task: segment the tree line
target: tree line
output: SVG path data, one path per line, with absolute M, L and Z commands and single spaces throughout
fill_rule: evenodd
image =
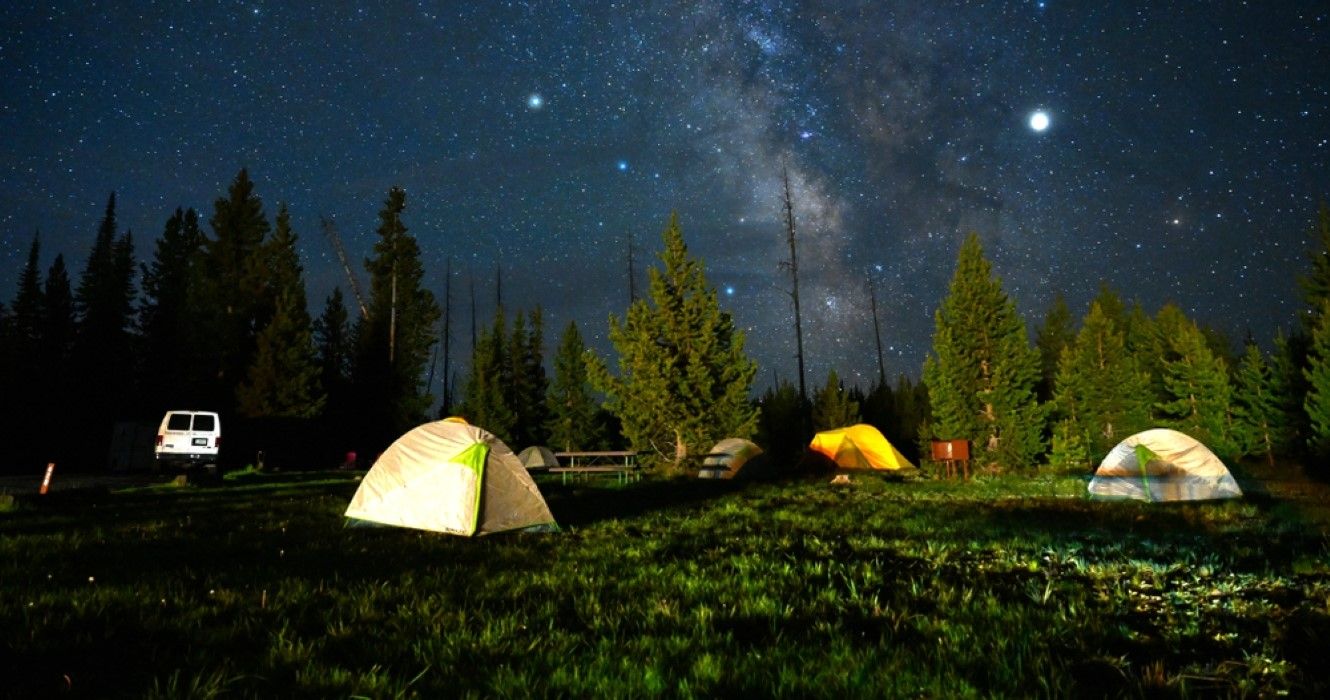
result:
M 76 285 L 59 254 L 42 275 L 40 233 L 34 235 L 13 301 L 0 307 L 0 391 L 6 397 L 0 416 L 11 436 L 6 467 L 62 460 L 91 467 L 103 465 L 118 420 L 156 420 L 166 409 L 215 409 L 258 437 L 229 451 L 242 460 L 255 445 L 285 440 L 311 466 L 330 462 L 348 448 L 370 458 L 399 434 L 428 418 L 435 384 L 443 387 L 439 417 L 458 413 L 519 449 L 540 443 L 559 450 L 629 447 L 655 464 L 677 469 L 724 437 L 754 437 L 781 463 L 796 464 L 813 431 L 865 421 L 878 427 L 910 458 L 919 459 L 931 438 L 969 439 L 982 465 L 994 470 L 1027 469 L 1040 464 L 1083 470 L 1121 438 L 1146 427 L 1176 426 L 1228 457 L 1330 453 L 1330 213 L 1319 214 L 1319 245 L 1303 287 L 1308 307 L 1293 330 L 1266 353 L 1251 338 L 1236 356 L 1221 335 L 1197 325 L 1172 303 L 1151 314 L 1105 285 L 1078 324 L 1059 296 L 1030 341 L 1026 326 L 972 234 L 959 250 L 955 275 L 936 313 L 932 346 L 918 383 L 903 374 L 889 385 L 884 372 L 868 389 L 844 384 L 833 369 L 809 399 L 787 379 L 752 397 L 757 367 L 745 354 L 745 338 L 706 279 L 703 262 L 689 254 L 677 215 L 667 221 L 647 294 L 608 321 L 615 366 L 588 350 L 574 321 L 564 327 L 547 375 L 543 311 L 498 309 L 486 330 L 473 328 L 470 370 L 456 402 L 449 374 L 451 291 L 441 306 L 428 287 L 419 244 L 406 225 L 406 193 L 393 186 L 382 202 L 371 256 L 363 261 L 369 291 L 352 309 L 338 287 L 312 318 L 288 208 L 280 204 L 271 222 L 247 172 L 241 169 L 204 224 L 194 209 L 177 209 L 167 220 L 147 262 L 135 262 L 132 232 L 119 232 L 112 194 Z M 445 371 L 434 380 L 441 348 Z
M 1056 297 L 1030 343 L 1025 325 L 984 256 L 978 237 L 971 235 L 962 246 L 948 293 L 936 312 L 933 345 L 922 372 L 930 402 L 930 419 L 920 427 L 920 437 L 969 439 L 983 464 L 993 470 L 1018 470 L 1041 464 L 1072 470 L 1090 469 L 1118 442 L 1135 432 L 1154 427 L 1170 427 L 1191 435 L 1225 458 L 1259 457 L 1274 466 L 1277 456 L 1322 458 L 1330 454 L 1330 248 L 1330 209 L 1320 208 L 1308 273 L 1300 281 L 1306 307 L 1286 334 L 1282 330 L 1266 352 L 1249 333 L 1238 353 L 1224 336 L 1189 319 L 1178 305 L 1170 302 L 1151 314 L 1104 283 L 1077 324 L 1062 297 Z

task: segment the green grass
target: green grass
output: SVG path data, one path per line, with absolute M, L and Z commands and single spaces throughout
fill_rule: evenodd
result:
M 647 482 L 631 485 L 541 483 L 563 531 L 466 539 L 405 530 L 344 527 L 341 513 L 357 485 L 350 474 L 251 474 L 207 485 L 22 497 L 0 517 L 0 664 L 9 669 L 4 692 L 19 697 L 342 697 L 963 696 L 1326 695 L 1330 684 L 1323 643 L 1330 638 L 1330 538 L 1308 512 L 1324 509 L 1259 493 L 1238 502 L 1169 505 L 1088 501 L 1077 477 L 898 482 L 856 475 L 850 486 L 830 486 L 826 479 L 746 486 L 698 481 Z

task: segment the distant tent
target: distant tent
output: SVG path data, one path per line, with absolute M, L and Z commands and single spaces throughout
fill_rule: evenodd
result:
M 511 450 L 495 436 L 482 429 L 452 418 L 422 425 L 401 436 L 382 455 L 365 476 L 344 515 L 355 520 L 469 536 L 543 525 L 554 525 L 554 519 L 536 485 Z
M 718 479 L 733 479 L 750 460 L 763 454 L 762 449 L 752 442 L 742 438 L 727 438 L 714 445 L 704 459 L 699 474 L 699 478 Z
M 885 470 L 896 470 L 906 467 L 914 467 L 882 434 L 877 428 L 865 423 L 816 433 L 809 445 L 809 449 L 826 457 L 842 468 Z
M 523 450 L 518 456 L 519 460 L 526 469 L 531 470 L 542 470 L 560 466 L 554 454 L 548 447 L 540 446 L 529 446 Z
M 1203 500 L 1242 497 L 1242 492 L 1226 467 L 1208 448 L 1185 434 L 1170 429 L 1151 429 L 1128 437 L 1111 450 L 1096 471 L 1088 486 L 1089 493 L 1093 496 L 1158 501 Z

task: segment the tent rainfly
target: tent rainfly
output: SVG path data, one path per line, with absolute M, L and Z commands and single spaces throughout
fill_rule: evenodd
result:
M 510 449 L 492 434 L 455 417 L 422 425 L 401 436 L 383 453 L 363 479 L 345 514 L 349 519 L 468 536 L 540 526 L 555 526 L 555 521 L 535 483 Z
M 826 456 L 839 467 L 853 469 L 894 470 L 913 466 L 882 434 L 877 428 L 866 424 L 857 424 L 852 426 L 816 433 L 809 446 L 810 450 Z
M 714 445 L 703 460 L 698 476 L 705 479 L 733 479 L 749 460 L 762 454 L 763 450 L 751 441 L 741 438 L 726 438 Z
M 1188 435 L 1169 429 L 1151 429 L 1130 436 L 1113 448 L 1099 466 L 1089 484 L 1088 491 L 1093 496 L 1158 501 L 1204 500 L 1242 497 L 1242 492 L 1227 468 L 1208 448 Z

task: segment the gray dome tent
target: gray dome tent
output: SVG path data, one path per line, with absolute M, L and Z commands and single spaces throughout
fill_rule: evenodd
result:
M 554 453 L 547 447 L 541 446 L 530 446 L 522 450 L 518 457 L 519 460 L 526 469 L 531 470 L 543 470 L 560 466 Z

